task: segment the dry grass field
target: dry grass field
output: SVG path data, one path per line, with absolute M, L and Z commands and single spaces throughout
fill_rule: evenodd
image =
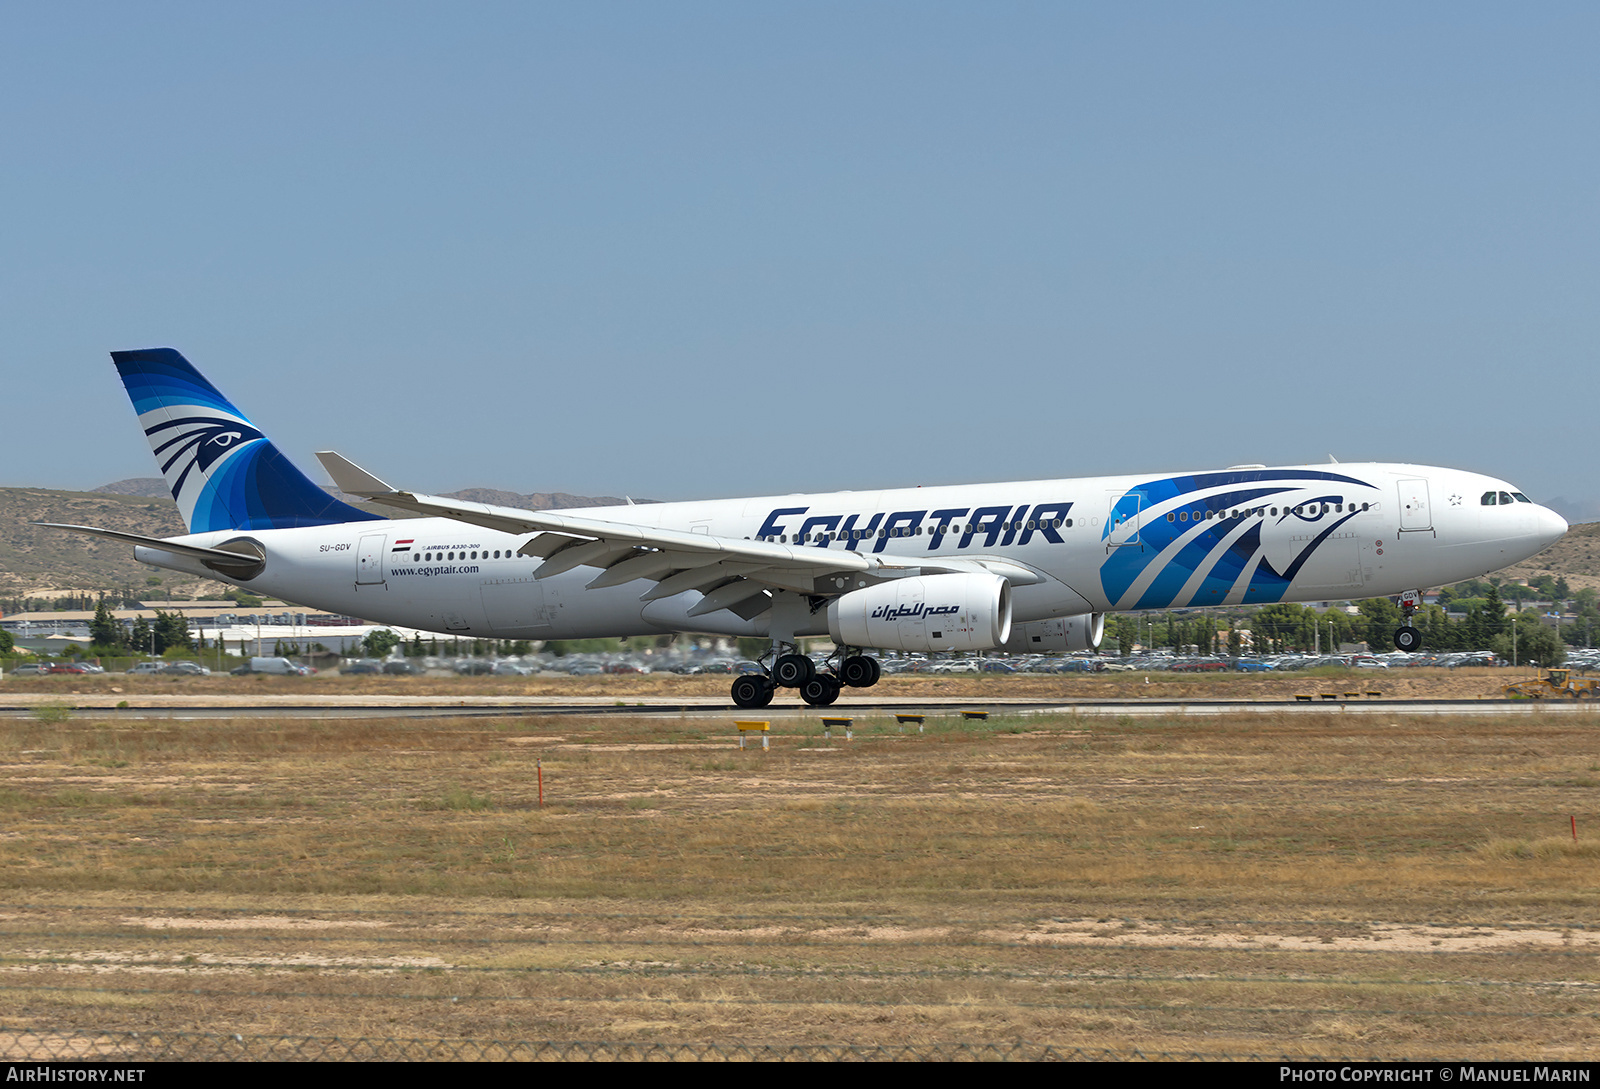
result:
M 521 678 L 434 676 L 411 677 L 323 674 L 303 678 L 265 675 L 190 677 L 112 674 L 5 678 L 0 688 L 0 704 L 60 701 L 88 705 L 112 706 L 124 699 L 136 707 L 171 697 L 200 702 L 208 698 L 366 697 L 378 701 L 391 698 L 442 700 L 479 697 L 563 697 L 604 702 L 728 699 L 731 676 L 681 676 L 673 674 L 572 676 L 548 675 Z M 1050 675 L 951 674 L 886 676 L 870 692 L 847 690 L 835 709 L 846 714 L 852 703 L 887 699 L 934 700 L 1292 700 L 1296 693 L 1376 689 L 1389 699 L 1501 699 L 1501 685 L 1535 676 L 1533 668 L 1381 669 L 1322 669 L 1310 672 L 1183 674 L 1152 672 Z M 787 692 L 778 697 L 779 706 L 800 706 L 798 698 Z
M 859 719 L 855 740 L 824 739 L 819 721 L 776 721 L 771 752 L 736 750 L 731 715 L 184 721 L 123 719 L 49 709 L 0 721 L 0 985 L 7 1028 L 32 1028 L 91 1049 L 104 1033 L 186 1032 L 435 1039 L 874 1044 L 1034 1041 L 1069 1047 L 1265 1056 L 1596 1058 L 1600 950 L 1600 741 L 1591 715 L 1410 719 L 1401 715 L 1100 719 L 1039 715 L 930 720 L 926 734 L 900 733 L 890 718 Z M 542 760 L 546 805 L 539 807 L 536 762 Z

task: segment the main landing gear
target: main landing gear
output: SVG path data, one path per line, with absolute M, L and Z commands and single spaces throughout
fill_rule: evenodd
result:
M 741 675 L 733 683 L 731 693 L 736 706 L 743 709 L 755 709 L 769 705 L 778 687 L 795 688 L 806 705 L 826 708 L 837 700 L 843 687 L 869 687 L 877 683 L 882 673 L 877 659 L 857 653 L 845 657 L 836 669 L 829 665 L 819 670 L 813 661 L 790 644 L 784 644 L 788 652 L 777 657 L 770 669 L 762 673 Z
M 1403 592 L 1400 598 L 1400 605 L 1404 619 L 1403 625 L 1394 632 L 1394 646 L 1401 652 L 1412 653 L 1420 649 L 1422 642 L 1421 632 L 1412 624 L 1412 618 L 1421 605 L 1421 592 L 1414 590 Z
M 775 692 L 775 687 L 770 678 L 764 674 L 746 674 L 738 677 L 733 683 L 731 693 L 733 701 L 737 707 L 745 709 L 756 709 L 770 704 Z

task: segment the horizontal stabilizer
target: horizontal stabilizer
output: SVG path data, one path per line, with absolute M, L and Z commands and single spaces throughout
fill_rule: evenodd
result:
M 259 567 L 262 561 L 259 555 L 249 554 L 185 544 L 121 531 L 75 525 L 39 522 L 33 524 L 41 526 L 101 537 L 189 557 L 222 567 L 245 569 Z

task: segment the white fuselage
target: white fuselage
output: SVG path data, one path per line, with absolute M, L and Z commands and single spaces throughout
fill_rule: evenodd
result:
M 583 509 L 583 516 L 644 527 L 906 558 L 1001 560 L 1030 570 L 1037 580 L 1013 587 L 1013 617 L 1020 622 L 1109 611 L 1366 598 L 1445 584 L 1488 573 L 1538 553 L 1566 531 L 1559 515 L 1525 499 L 1506 481 L 1456 470 L 1396 464 L 1332 464 L 803 495 Z M 241 586 L 301 604 L 379 622 L 476 637 L 554 639 L 696 631 L 739 636 L 767 635 L 768 616 L 746 619 L 725 609 L 690 618 L 698 590 L 643 602 L 648 580 L 586 590 L 598 572 L 584 567 L 536 580 L 540 560 L 517 552 L 534 535 L 501 533 L 445 518 L 410 518 L 280 530 L 211 532 L 174 540 L 211 547 L 244 537 L 258 543 L 267 558 L 262 573 Z M 144 562 L 217 578 L 197 561 L 143 546 L 136 553 Z

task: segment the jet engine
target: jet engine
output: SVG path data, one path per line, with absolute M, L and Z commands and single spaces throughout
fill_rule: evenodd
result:
M 1006 651 L 1014 653 L 1069 652 L 1098 649 L 1103 636 L 1105 613 L 1092 613 L 1018 624 L 1013 627 L 1011 635 L 1004 645 Z
M 836 644 L 910 651 L 982 650 L 997 647 L 1007 640 L 1011 632 L 1011 592 L 1006 579 L 987 573 L 957 573 L 894 579 L 881 584 L 847 593 L 829 603 L 827 610 L 829 632 Z

